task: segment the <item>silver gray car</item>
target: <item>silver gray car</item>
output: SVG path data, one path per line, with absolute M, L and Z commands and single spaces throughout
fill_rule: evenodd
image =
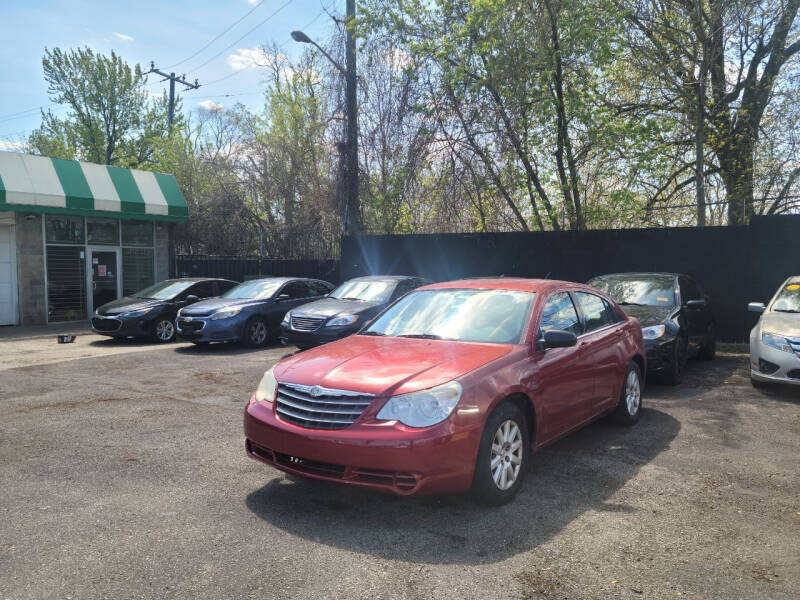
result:
M 783 383 L 800 385 L 800 276 L 793 276 L 786 280 L 780 287 L 768 305 L 754 301 L 747 306 L 749 311 L 761 314 L 759 321 L 751 332 L 750 343 L 751 381 L 756 388 L 766 383 Z

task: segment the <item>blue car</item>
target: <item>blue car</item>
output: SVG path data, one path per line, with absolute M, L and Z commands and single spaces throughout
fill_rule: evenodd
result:
M 300 278 L 277 278 L 273 277 L 245 282 L 229 290 L 219 297 L 201 301 L 180 310 L 177 315 L 176 324 L 178 338 L 198 344 L 206 344 L 212 342 L 240 342 L 249 347 L 259 347 L 278 338 L 281 322 L 286 312 L 295 307 L 325 297 L 334 288 L 329 282 Z

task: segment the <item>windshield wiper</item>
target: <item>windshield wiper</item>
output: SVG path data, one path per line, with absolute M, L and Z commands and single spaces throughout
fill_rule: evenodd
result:
M 773 309 L 774 312 L 789 313 L 800 313 L 800 310 L 788 309 Z
M 386 336 L 386 334 L 380 332 L 374 331 L 364 331 L 359 333 L 359 335 L 370 336 Z
M 438 335 L 432 334 L 425 334 L 419 333 L 421 334 L 412 334 L 398 335 L 397 337 L 407 338 L 428 339 L 440 340 L 444 339 L 443 337 Z
M 339 299 L 348 300 L 361 301 L 363 302 L 367 300 L 365 300 L 361 298 L 351 297 L 339 297 L 341 298 L 336 298 Z
M 647 305 L 639 303 L 633 302 L 619 302 L 618 304 L 621 306 L 647 306 Z

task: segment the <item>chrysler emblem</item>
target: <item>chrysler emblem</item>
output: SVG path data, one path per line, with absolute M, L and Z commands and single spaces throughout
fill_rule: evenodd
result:
M 310 393 L 313 397 L 317 397 L 321 394 L 322 390 L 319 386 L 315 386 L 310 389 Z

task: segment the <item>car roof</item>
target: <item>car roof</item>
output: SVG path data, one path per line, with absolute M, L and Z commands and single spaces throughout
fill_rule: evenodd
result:
M 416 279 L 425 279 L 417 276 L 397 275 L 371 275 L 369 276 L 365 276 L 352 278 L 347 281 L 396 281 Z
M 312 281 L 326 283 L 325 281 L 317 279 L 310 278 L 296 277 L 291 277 L 277 276 L 275 277 L 261 277 L 244 281 L 243 283 L 250 283 L 258 281 L 268 281 L 279 282 L 283 283 L 297 281 Z
M 619 272 L 617 273 L 610 273 L 593 276 L 591 279 L 602 277 L 616 277 L 639 276 L 651 276 L 676 277 L 687 277 L 689 276 L 681 273 L 665 272 Z
M 492 277 L 484 278 L 471 278 L 431 284 L 417 289 L 423 290 L 438 289 L 494 289 L 514 291 L 520 291 L 541 293 L 550 289 L 565 286 L 573 286 L 587 288 L 584 284 L 557 280 L 520 278 Z
M 185 277 L 181 278 L 174 278 L 163 280 L 164 281 L 179 281 L 192 282 L 215 281 L 230 281 L 236 283 L 235 281 L 223 278 L 205 277 Z

